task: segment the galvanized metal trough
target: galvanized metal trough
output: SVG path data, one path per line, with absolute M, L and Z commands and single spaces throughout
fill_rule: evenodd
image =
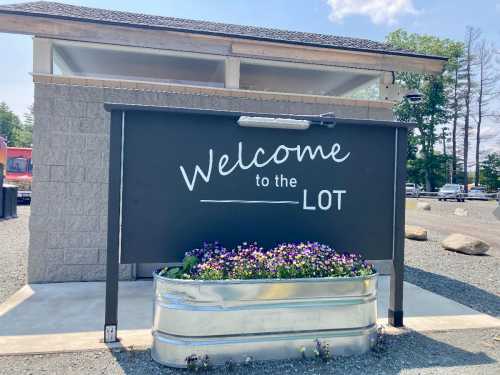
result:
M 152 356 L 157 362 L 174 367 L 187 367 L 186 358 L 194 354 L 200 356 L 208 355 L 212 364 L 223 364 L 228 361 L 263 360 L 313 357 L 318 341 L 323 348 L 327 345 L 332 355 L 351 355 L 365 353 L 376 343 L 377 297 L 377 275 L 348 278 L 318 278 L 279 280 L 234 280 L 212 281 L 169 279 L 154 273 L 155 293 Z

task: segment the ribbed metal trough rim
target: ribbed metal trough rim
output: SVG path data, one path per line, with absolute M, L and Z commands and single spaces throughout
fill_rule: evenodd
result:
M 292 283 L 323 282 L 327 283 L 336 282 L 350 282 L 358 280 L 360 281 L 373 279 L 378 277 L 378 272 L 365 276 L 343 277 L 329 277 L 307 278 L 298 278 L 282 279 L 278 278 L 260 279 L 235 279 L 213 280 L 202 280 L 180 279 L 174 279 L 158 275 L 161 269 L 153 272 L 153 278 L 169 282 L 170 283 L 187 285 L 191 284 L 198 285 L 227 285 L 250 284 L 275 283 Z

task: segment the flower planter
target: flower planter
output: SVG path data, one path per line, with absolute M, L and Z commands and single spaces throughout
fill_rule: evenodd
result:
M 257 360 L 299 358 L 303 356 L 312 357 L 319 342 L 322 347 L 328 346 L 331 355 L 352 355 L 367 352 L 375 344 L 377 309 L 376 299 L 377 285 L 377 274 L 363 277 L 339 278 L 313 278 L 295 279 L 231 280 L 213 281 L 170 279 L 154 273 L 154 289 L 155 293 L 152 356 L 157 362 L 174 367 L 186 367 L 186 358 L 192 355 L 208 356 L 212 364 L 223 364 L 229 361 L 238 362 L 250 359 Z

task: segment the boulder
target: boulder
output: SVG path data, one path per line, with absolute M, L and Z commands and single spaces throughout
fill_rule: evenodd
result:
M 406 238 L 411 240 L 426 241 L 427 239 L 427 230 L 421 227 L 417 226 L 409 225 L 405 225 L 405 236 Z
M 443 240 L 441 244 L 444 249 L 452 251 L 459 252 L 470 255 L 478 255 L 486 253 L 489 250 L 490 246 L 489 244 L 477 238 L 471 236 L 455 233 L 450 235 Z
M 418 208 L 416 209 L 426 210 L 424 211 L 429 211 L 431 210 L 431 206 L 430 203 L 426 202 L 418 202 L 416 207 Z
M 454 215 L 459 216 L 465 217 L 468 216 L 468 211 L 465 209 L 459 207 L 455 209 L 454 214 Z

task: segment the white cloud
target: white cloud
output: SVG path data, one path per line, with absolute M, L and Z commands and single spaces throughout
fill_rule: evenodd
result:
M 333 22 L 340 22 L 346 17 L 354 15 L 370 16 L 371 21 L 376 24 L 392 24 L 396 23 L 399 16 L 407 14 L 412 14 L 414 15 L 419 13 L 415 8 L 413 4 L 413 0 L 327 0 L 328 5 L 332 8 L 329 17 Z

